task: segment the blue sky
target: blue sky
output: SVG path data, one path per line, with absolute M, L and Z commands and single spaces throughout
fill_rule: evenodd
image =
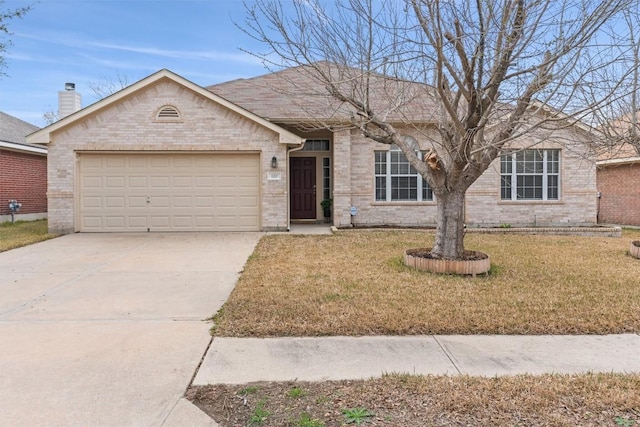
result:
M 39 126 L 45 126 L 43 115 L 47 111 L 57 111 L 57 92 L 64 89 L 65 82 L 75 82 L 77 91 L 81 93 L 83 108 L 97 100 L 90 88 L 97 83 L 125 79 L 130 84 L 163 68 L 167 68 L 202 86 L 243 77 L 250 77 L 267 73 L 262 64 L 255 58 L 241 50 L 259 51 L 262 47 L 237 28 L 232 22 L 242 24 L 246 13 L 241 0 L 40 0 L 23 19 L 15 19 L 8 22 L 12 43 L 5 55 L 7 66 L 3 71 L 8 75 L 0 77 L 0 111 Z M 11 9 L 32 3 L 27 0 L 5 0 L 3 9 Z

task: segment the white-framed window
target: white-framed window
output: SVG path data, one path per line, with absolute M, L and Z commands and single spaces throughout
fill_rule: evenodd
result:
M 506 152 L 501 155 L 501 200 L 559 200 L 560 196 L 560 150 L 554 149 L 531 149 Z
M 329 157 L 322 157 L 322 183 L 323 199 L 326 200 L 331 199 L 331 165 Z
M 330 139 L 307 139 L 303 147 L 300 151 L 330 151 Z
M 389 151 L 375 151 L 375 201 L 433 201 L 433 191 L 425 180 L 409 163 L 404 153 L 396 145 L 392 145 Z M 411 137 L 404 137 L 408 138 L 410 143 L 414 148 L 419 157 L 423 157 L 423 153 L 419 151 L 417 141 Z

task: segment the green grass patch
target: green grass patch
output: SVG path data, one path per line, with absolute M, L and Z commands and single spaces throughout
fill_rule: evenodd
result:
M 0 252 L 1 252 L 25 246 L 57 237 L 58 235 L 49 233 L 48 228 L 47 219 L 33 221 L 17 221 L 13 223 L 7 222 L 0 224 Z

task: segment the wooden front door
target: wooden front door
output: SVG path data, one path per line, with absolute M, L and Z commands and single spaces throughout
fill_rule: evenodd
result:
M 295 157 L 290 159 L 290 184 L 291 206 L 291 219 L 316 219 L 316 159 L 312 157 Z

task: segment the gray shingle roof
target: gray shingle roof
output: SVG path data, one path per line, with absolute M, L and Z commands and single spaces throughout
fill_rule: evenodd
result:
M 299 66 L 248 79 L 239 79 L 210 86 L 207 89 L 245 109 L 277 123 L 300 123 L 320 119 L 324 121 L 339 122 L 348 121 L 354 110 L 328 95 L 327 89 L 317 77 L 317 72 L 313 67 L 320 65 L 331 77 L 331 81 L 340 82 L 341 88 L 347 92 L 354 91 L 356 98 L 363 99 L 363 92 L 368 89 L 370 94 L 369 98 L 373 111 L 391 121 L 433 122 L 436 109 L 431 86 L 373 73 L 367 74 L 353 68 L 339 66 L 325 62 L 313 64 L 313 66 Z
M 2 112 L 0 112 L 0 142 L 12 143 L 22 145 L 26 147 L 36 147 L 41 149 L 43 147 L 39 145 L 29 144 L 26 141 L 26 136 L 34 132 L 40 128 L 22 120 Z

